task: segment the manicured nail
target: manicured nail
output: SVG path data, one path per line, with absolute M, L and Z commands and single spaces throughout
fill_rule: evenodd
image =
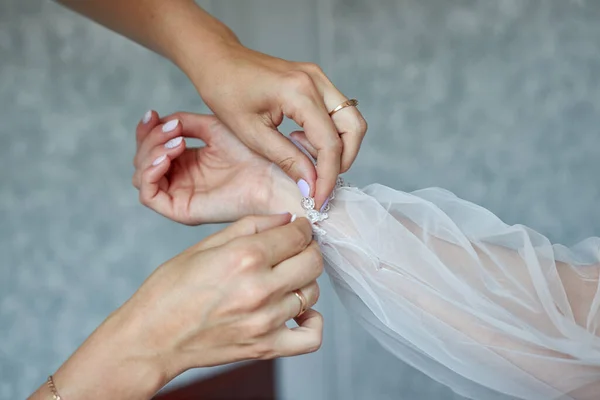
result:
M 153 161 L 152 166 L 156 166 L 160 164 L 165 160 L 167 156 L 165 155 L 161 155 L 161 156 L 157 158 Z
M 294 222 L 296 220 L 297 216 L 296 214 L 293 214 L 291 218 L 290 222 Z
M 165 148 L 170 149 L 176 148 L 177 147 L 182 143 L 183 139 L 184 138 L 180 136 L 172 139 L 165 143 Z
M 299 179 L 301 180 L 298 180 L 297 185 L 303 197 L 309 197 L 310 195 L 310 187 L 308 183 L 303 179 Z
M 178 126 L 179 122 L 179 120 L 175 119 L 176 120 L 172 120 L 163 125 L 162 130 L 164 133 L 169 132 L 173 130 Z
M 151 120 L 152 116 L 152 111 L 150 110 L 148 110 L 144 115 L 142 120 L 143 124 L 146 124 Z
M 323 212 L 329 201 L 329 197 L 328 199 L 326 199 L 320 210 L 320 212 Z

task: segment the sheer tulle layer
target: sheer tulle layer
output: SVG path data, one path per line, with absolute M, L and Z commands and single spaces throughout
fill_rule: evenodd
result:
M 552 244 L 542 235 L 524 226 L 508 226 L 487 210 L 459 198 L 447 191 L 435 188 L 409 193 L 400 192 L 380 185 L 372 185 L 362 190 L 346 187 L 338 189 L 327 220 L 319 224 L 327 233 L 320 238 L 328 272 L 342 301 L 380 343 L 396 356 L 466 397 L 477 399 L 496 398 L 499 394 L 524 399 L 553 399 L 600 398 L 600 389 L 596 385 L 600 378 L 600 238 L 591 238 L 571 248 Z

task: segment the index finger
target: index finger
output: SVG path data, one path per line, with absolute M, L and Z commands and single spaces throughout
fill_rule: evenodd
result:
M 261 255 L 261 262 L 270 267 L 277 265 L 283 261 L 295 256 L 303 251 L 312 241 L 312 227 L 309 221 L 305 218 L 299 218 L 294 221 L 286 225 L 273 228 L 249 237 L 244 238 L 248 241 L 246 244 L 257 253 Z
M 207 237 L 197 244 L 192 247 L 194 251 L 201 251 L 220 246 L 236 238 L 252 235 L 289 223 L 292 216 L 288 213 L 283 214 L 263 216 L 248 216 L 241 219 L 232 224 L 220 231 Z
M 322 98 L 314 87 L 300 96 L 297 92 L 283 100 L 287 103 L 286 112 L 286 116 L 292 119 L 303 128 L 308 139 L 317 152 L 318 162 L 316 167 L 317 173 L 316 188 L 311 189 L 318 210 L 333 190 L 340 171 L 342 149 L 343 145 L 335 126 L 326 108 Z

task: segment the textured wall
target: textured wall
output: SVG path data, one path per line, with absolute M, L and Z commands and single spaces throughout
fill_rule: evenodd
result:
M 407 190 L 438 184 L 491 209 L 509 223 L 525 223 L 568 245 L 600 231 L 600 186 L 596 179 L 600 164 L 600 3 L 591 1 L 537 0 L 470 1 L 464 0 L 396 0 L 250 1 L 202 1 L 236 31 L 248 45 L 279 56 L 320 62 L 342 91 L 359 99 L 371 130 L 349 179 L 360 185 L 376 181 Z M 48 2 L 32 0 L 3 0 L 0 4 L 0 268 L 0 398 L 22 398 L 56 368 L 112 310 L 122 304 L 157 265 L 217 228 L 213 227 L 186 228 L 167 221 L 138 205 L 136 192 L 130 185 L 135 123 L 150 106 L 163 114 L 177 109 L 205 110 L 192 87 L 178 70 L 162 59 Z M 316 354 L 280 362 L 280 391 L 286 399 L 448 399 L 457 397 L 390 356 L 351 321 L 326 287 L 320 304 L 328 321 L 324 349 Z

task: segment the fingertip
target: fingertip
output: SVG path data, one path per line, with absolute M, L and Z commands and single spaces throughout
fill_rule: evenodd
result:
M 140 185 L 140 194 L 142 191 L 147 192 L 149 185 L 155 192 L 157 189 L 157 183 L 164 175 L 168 170 L 170 166 L 171 161 L 167 154 L 163 154 L 155 159 L 142 175 Z
M 337 174 L 335 180 L 332 181 L 319 178 L 317 181 L 317 191 L 314 197 L 315 201 L 315 209 L 320 210 L 333 191 L 335 187 L 335 182 L 337 179 Z
M 181 132 L 182 128 L 182 124 L 180 119 L 179 118 L 175 118 L 168 121 L 162 125 L 161 129 L 163 133 L 169 133 L 173 134 L 176 132 Z
M 148 110 L 144 115 L 141 121 L 143 123 L 141 124 L 146 124 L 150 122 L 153 116 L 153 110 Z
M 154 167 L 159 167 L 167 161 L 168 157 L 166 154 L 162 154 L 153 161 L 151 166 Z
M 169 140 L 163 145 L 166 150 L 167 148 L 167 150 L 171 156 L 174 154 L 180 154 L 180 152 L 184 150 L 186 146 L 186 143 L 183 137 L 184 136 L 178 136 Z
M 147 110 L 137 124 L 136 131 L 136 136 L 139 143 L 145 136 L 150 133 L 153 128 L 155 127 L 158 122 L 158 114 L 152 110 Z
M 309 160 L 307 156 L 300 152 L 301 156 L 300 160 L 290 161 L 294 166 L 288 167 L 283 164 L 282 170 L 296 182 L 304 182 L 308 188 L 308 197 L 312 197 L 314 196 L 317 177 L 316 169 L 313 163 Z

